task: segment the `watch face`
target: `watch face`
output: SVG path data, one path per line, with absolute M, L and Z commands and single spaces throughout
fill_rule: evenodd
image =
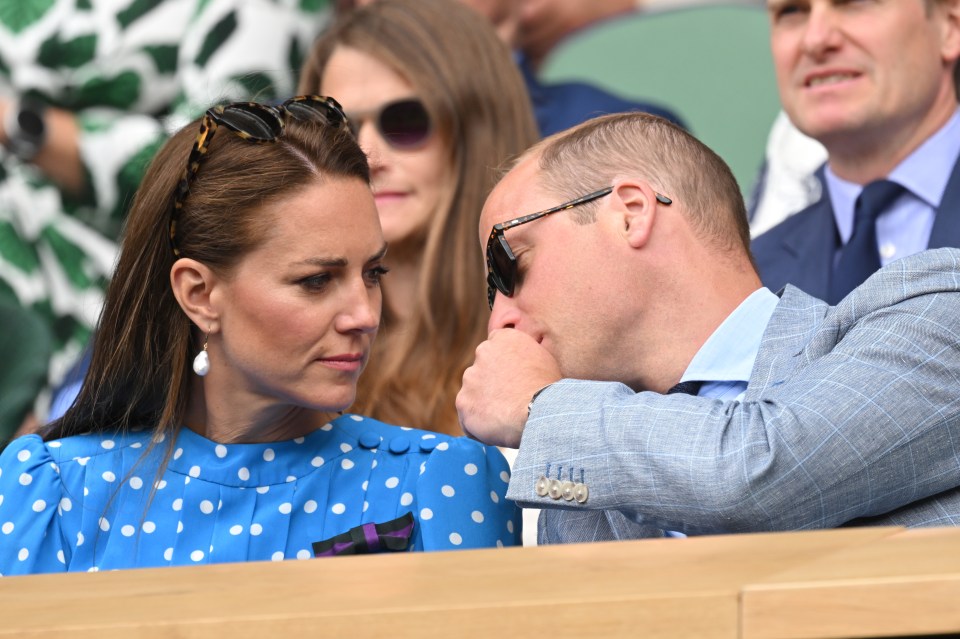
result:
M 44 123 L 41 114 L 31 111 L 21 110 L 17 116 L 17 121 L 22 132 L 26 135 L 32 138 L 42 136 L 44 132 Z

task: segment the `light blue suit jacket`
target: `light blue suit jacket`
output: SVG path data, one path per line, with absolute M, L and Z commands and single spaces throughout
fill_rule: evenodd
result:
M 541 508 L 540 544 L 662 536 L 663 528 L 697 534 L 825 528 L 847 525 L 960 525 L 960 249 L 928 250 L 887 265 L 834 308 L 788 285 L 766 329 L 745 396 L 739 403 L 692 396 L 636 392 L 619 383 L 564 380 L 546 388 L 532 405 L 507 495 L 524 506 Z M 590 490 L 586 503 L 537 496 L 534 485 L 541 475 L 584 482 Z

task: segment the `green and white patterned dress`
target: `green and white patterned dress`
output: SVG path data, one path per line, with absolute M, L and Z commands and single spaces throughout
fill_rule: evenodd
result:
M 31 95 L 75 114 L 81 129 L 80 152 L 88 180 L 88 193 L 82 200 L 66 196 L 34 166 L 16 159 L 0 146 L 0 297 L 14 298 L 49 322 L 56 350 L 50 365 L 49 381 L 56 382 L 86 345 L 102 304 L 104 287 L 116 258 L 116 241 L 126 210 L 148 162 L 170 132 L 197 116 L 211 104 L 226 99 L 270 99 L 294 93 L 297 72 L 312 43 L 330 17 L 329 0 L 0 0 L 0 96 L 13 98 Z

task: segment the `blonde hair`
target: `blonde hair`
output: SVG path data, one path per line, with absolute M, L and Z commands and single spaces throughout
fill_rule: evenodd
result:
M 451 0 L 381 0 L 345 15 L 318 40 L 300 78 L 300 92 L 317 92 L 334 48 L 343 45 L 369 54 L 397 72 L 413 86 L 449 150 L 450 166 L 447 196 L 431 217 L 426 230 L 414 315 L 402 333 L 390 331 L 394 319 L 386 308 L 382 328 L 367 368 L 359 383 L 357 403 L 350 410 L 393 423 L 460 434 L 454 402 L 465 368 L 472 362 L 476 345 L 485 338 L 489 312 L 486 306 L 484 260 L 476 237 L 481 209 L 502 164 L 534 143 L 538 137 L 526 87 L 507 46 L 497 36 L 490 24 L 471 9 Z M 383 286 L 389 295 L 389 275 Z

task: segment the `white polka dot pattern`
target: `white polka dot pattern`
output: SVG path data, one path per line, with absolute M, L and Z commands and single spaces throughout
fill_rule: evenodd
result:
M 36 435 L 19 438 L 0 454 L 0 547 L 13 547 L 13 553 L 0 553 L 0 575 L 64 571 L 92 571 L 141 566 L 196 564 L 222 561 L 310 559 L 312 543 L 343 533 L 360 523 L 389 521 L 410 510 L 419 521 L 411 541 L 414 550 L 491 547 L 519 543 L 519 513 L 513 504 L 504 499 L 509 473 L 500 452 L 466 439 L 389 426 L 349 414 L 304 437 L 265 444 L 223 444 L 210 441 L 185 428 L 177 434 L 166 470 L 157 478 L 157 464 L 166 457 L 167 444 L 150 447 L 150 432 L 82 435 L 44 444 Z

